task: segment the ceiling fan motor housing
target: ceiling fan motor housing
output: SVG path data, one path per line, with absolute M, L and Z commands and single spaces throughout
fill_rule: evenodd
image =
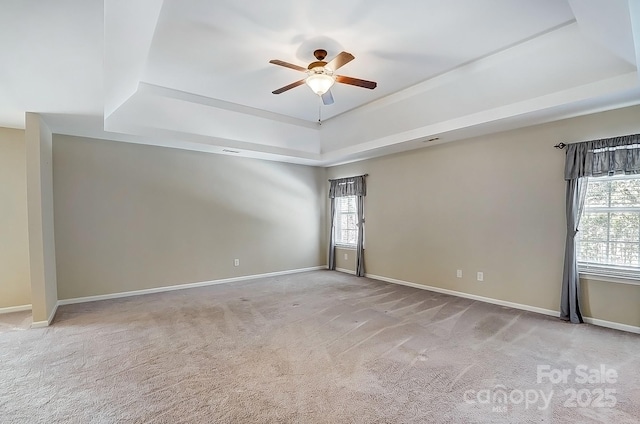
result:
M 313 62 L 308 65 L 308 69 L 311 70 L 315 68 L 324 68 L 327 64 L 327 62 L 323 61 L 317 61 Z
M 318 49 L 314 51 L 314 57 L 318 60 L 314 62 L 312 62 L 308 65 L 308 69 L 310 70 L 314 70 L 316 68 L 323 68 L 328 64 L 324 60 L 327 54 L 327 51 L 323 49 Z M 321 73 L 317 71 L 316 69 L 316 73 Z
M 323 49 L 318 49 L 314 51 L 314 58 L 315 56 L 318 61 L 323 61 L 324 59 L 327 55 L 327 51 Z

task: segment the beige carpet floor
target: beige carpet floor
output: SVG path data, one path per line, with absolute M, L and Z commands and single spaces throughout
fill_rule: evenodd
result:
M 572 325 L 550 317 L 329 271 L 319 271 L 215 286 L 60 307 L 54 324 L 50 328 L 25 330 L 19 325 L 0 326 L 0 423 L 636 423 L 640 422 L 640 336 L 588 325 Z
M 29 329 L 32 323 L 32 315 L 31 311 L 21 311 L 12 313 L 0 315 L 0 334 L 14 330 L 22 330 Z

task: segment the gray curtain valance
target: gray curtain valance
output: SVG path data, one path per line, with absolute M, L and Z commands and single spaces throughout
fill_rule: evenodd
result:
M 570 144 L 567 147 L 565 167 L 565 181 L 584 177 L 591 177 L 608 176 L 620 174 L 640 174 L 640 134 L 637 134 Z
M 366 196 L 366 185 L 365 176 L 360 176 L 331 180 L 330 182 L 329 198 L 343 197 L 348 196 Z

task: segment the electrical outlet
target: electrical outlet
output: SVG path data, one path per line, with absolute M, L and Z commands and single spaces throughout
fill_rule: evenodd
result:
M 477 272 L 477 281 L 481 281 L 480 282 L 484 281 L 484 277 L 483 272 Z
M 348 255 L 346 252 L 344 255 L 344 260 L 348 260 Z
M 463 276 L 463 271 L 460 269 L 458 269 L 456 274 L 457 276 L 457 278 L 462 278 Z
M 234 265 L 235 267 L 239 266 L 239 259 L 234 259 Z

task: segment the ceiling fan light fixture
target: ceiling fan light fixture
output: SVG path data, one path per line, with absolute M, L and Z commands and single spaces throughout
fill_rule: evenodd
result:
M 311 89 L 317 95 L 321 96 L 327 92 L 333 86 L 335 82 L 335 78 L 331 75 L 323 68 L 315 68 L 311 70 L 310 69 L 308 77 L 305 80 L 305 82 Z
M 333 97 L 330 90 L 335 83 L 345 84 L 368 89 L 376 89 L 377 83 L 373 81 L 369 81 L 335 74 L 337 70 L 355 58 L 352 54 L 344 51 L 339 54 L 328 62 L 324 62 L 327 52 L 321 48 L 314 51 L 314 55 L 317 60 L 311 63 L 305 68 L 301 66 L 275 59 L 270 60 L 269 63 L 288 68 L 305 73 L 306 77 L 273 91 L 272 94 L 278 95 L 294 88 L 305 84 L 316 94 L 322 98 L 323 105 L 329 105 L 334 103 Z

